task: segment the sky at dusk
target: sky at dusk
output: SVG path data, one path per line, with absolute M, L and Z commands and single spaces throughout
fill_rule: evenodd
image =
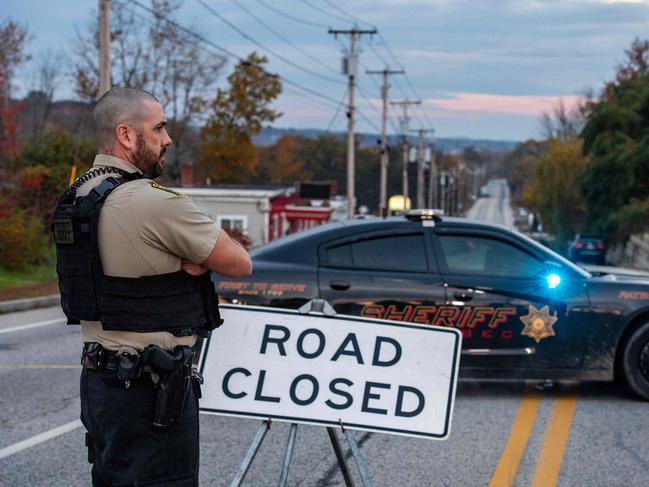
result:
M 411 107 L 410 129 L 433 128 L 437 137 L 462 137 L 507 140 L 521 140 L 541 137 L 539 117 L 562 100 L 568 107 L 577 103 L 580 95 L 591 89 L 596 95 L 605 81 L 612 79 L 616 66 L 624 60 L 624 52 L 636 37 L 649 39 L 649 1 L 581 0 L 344 0 L 185 0 L 176 18 L 183 25 L 242 58 L 254 50 L 269 57 L 268 71 L 275 72 L 287 80 L 326 96 L 325 100 L 289 84 L 274 106 L 284 113 L 274 126 L 346 130 L 345 110 L 335 109 L 346 93 L 346 79 L 340 68 L 343 47 L 348 45 L 347 38 L 330 36 L 327 29 L 376 28 L 381 35 L 361 38 L 357 99 L 359 113 L 356 132 L 376 132 L 380 124 L 380 77 L 365 74 L 365 70 L 404 69 L 407 75 L 391 77 L 390 96 L 392 100 L 421 99 L 423 104 Z M 86 31 L 90 22 L 96 21 L 97 0 L 62 0 L 55 2 L 32 0 L 3 0 L 0 19 L 14 19 L 27 27 L 31 36 L 28 48 L 34 59 L 58 53 L 67 73 L 72 70 L 75 30 Z M 17 76 L 15 95 L 24 95 L 34 84 L 34 65 L 26 65 Z M 56 99 L 74 98 L 72 77 L 63 77 L 56 92 Z M 398 131 L 400 111 L 392 107 L 388 132 Z M 202 1 L 250 38 L 245 38 L 203 5 Z M 221 78 L 225 79 L 237 59 L 229 59 Z M 281 57 L 312 72 L 297 69 Z M 132 6 L 142 16 L 148 13 Z

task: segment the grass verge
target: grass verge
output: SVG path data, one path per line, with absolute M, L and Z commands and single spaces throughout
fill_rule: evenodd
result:
M 52 251 L 41 265 L 30 267 L 20 271 L 8 270 L 0 266 L 0 301 L 18 299 L 58 293 L 58 285 L 56 275 L 54 254 Z

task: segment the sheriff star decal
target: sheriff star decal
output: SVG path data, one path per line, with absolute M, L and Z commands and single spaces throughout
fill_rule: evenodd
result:
M 534 339 L 538 343 L 544 338 L 555 335 L 553 326 L 558 319 L 556 315 L 550 315 L 549 308 L 547 305 L 538 310 L 534 305 L 529 305 L 528 314 L 520 317 L 521 321 L 525 324 L 522 335 L 528 336 Z

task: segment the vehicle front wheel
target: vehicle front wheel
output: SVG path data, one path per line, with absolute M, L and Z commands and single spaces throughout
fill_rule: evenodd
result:
M 622 351 L 621 364 L 625 380 L 630 389 L 644 399 L 649 401 L 649 322 L 643 324 L 635 330 L 626 342 Z

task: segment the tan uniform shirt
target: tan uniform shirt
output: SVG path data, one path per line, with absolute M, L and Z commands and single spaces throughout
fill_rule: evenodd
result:
M 119 186 L 107 198 L 100 213 L 98 234 L 99 248 L 104 273 L 111 276 L 124 277 L 138 277 L 175 272 L 181 270 L 181 257 L 199 264 L 206 260 L 216 243 L 220 230 L 212 220 L 198 209 L 190 199 L 159 187 L 149 179 L 140 179 Z M 171 349 L 178 345 L 193 345 L 197 337 L 177 337 L 168 332 L 139 332 L 104 331 L 98 321 L 81 321 L 83 342 L 97 342 L 111 350 L 118 350 L 122 344 L 140 350 L 152 343 L 166 349 Z M 142 172 L 128 162 L 115 157 L 98 154 L 92 167 L 115 167 L 130 172 Z M 112 173 L 94 178 L 81 186 L 77 192 L 79 196 L 85 195 L 104 178 L 116 175 Z

